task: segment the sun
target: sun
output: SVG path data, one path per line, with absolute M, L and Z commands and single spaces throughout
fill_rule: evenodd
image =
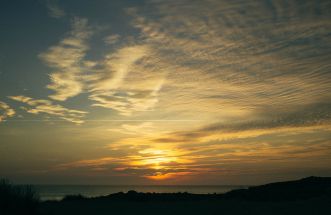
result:
M 143 169 L 148 170 L 151 172 L 142 176 L 143 177 L 152 180 L 163 180 L 172 179 L 181 176 L 186 175 L 191 173 L 186 169 L 186 164 L 194 162 L 191 160 L 181 158 L 181 153 L 175 150 L 163 149 L 149 148 L 144 150 L 138 151 L 139 155 L 133 156 L 130 162 L 130 166 L 136 169 Z

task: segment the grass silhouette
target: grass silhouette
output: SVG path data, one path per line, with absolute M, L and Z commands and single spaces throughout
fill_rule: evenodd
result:
M 18 214 L 35 215 L 39 214 L 39 208 L 40 202 L 39 197 L 37 193 L 33 187 L 29 185 L 12 185 L 8 180 L 4 179 L 0 179 L 0 215 L 14 215 Z

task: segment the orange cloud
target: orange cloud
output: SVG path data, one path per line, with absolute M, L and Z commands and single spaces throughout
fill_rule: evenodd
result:
M 156 172 L 155 174 L 151 175 L 146 175 L 142 177 L 152 180 L 157 180 L 155 181 L 164 180 L 171 179 L 180 177 L 181 176 L 185 176 L 190 175 L 193 173 L 191 172 L 182 172 L 168 173 Z
M 0 100 L 0 122 L 4 121 L 5 119 L 9 117 L 13 117 L 15 114 L 14 108 L 13 110 L 9 105 L 4 102 L 1 102 Z

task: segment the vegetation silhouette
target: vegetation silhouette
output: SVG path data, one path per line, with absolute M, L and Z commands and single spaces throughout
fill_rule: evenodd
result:
M 42 204 L 44 211 L 54 215 L 61 214 L 97 214 L 101 215 L 108 214 L 176 214 L 188 214 L 192 215 L 197 214 L 261 214 L 265 215 L 280 214 L 298 214 L 302 215 L 309 214 L 331 214 L 331 178 L 327 177 L 309 177 L 300 180 L 274 183 L 258 186 L 250 187 L 246 189 L 234 190 L 224 194 L 204 194 L 176 193 L 142 193 L 134 191 L 130 191 L 126 193 L 121 192 L 104 196 L 90 198 L 79 195 L 73 195 L 65 197 L 62 201 L 47 201 Z
M 331 214 L 331 177 L 309 177 L 295 181 L 279 182 L 259 186 L 255 186 L 244 189 L 234 190 L 224 194 L 191 194 L 186 192 L 182 193 L 142 193 L 131 190 L 126 193 L 121 192 L 99 197 L 85 197 L 81 195 L 70 195 L 65 197 L 59 201 L 48 201 L 40 202 L 31 188 L 23 190 L 6 182 L 2 182 L 0 190 L 1 201 L 0 210 L 0 214 L 26 214 L 61 215 L 77 214 L 84 215 L 91 214 L 96 215 L 117 214 L 121 215 L 130 214 L 175 214 L 188 214 L 192 215 L 197 214 L 266 214 L 270 215 L 277 214 L 298 214 L 302 215 L 309 214 Z
M 290 181 L 273 183 L 257 186 L 247 188 L 249 189 L 234 190 L 222 195 L 224 198 L 231 199 L 241 199 L 253 201 L 292 201 L 303 200 L 321 197 L 331 197 L 331 177 L 316 177 L 312 176 L 295 181 Z
M 10 184 L 8 180 L 0 179 L 0 215 L 14 215 L 19 214 L 32 215 L 39 214 L 39 208 L 40 204 L 39 197 L 33 187 L 28 185 L 21 186 L 15 185 Z

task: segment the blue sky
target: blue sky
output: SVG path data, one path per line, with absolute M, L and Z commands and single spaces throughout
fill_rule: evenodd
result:
M 241 184 L 302 177 L 309 175 L 331 175 L 330 156 L 331 78 L 330 1 L 280 1 L 272 0 L 240 1 L 201 0 L 191 1 L 156 0 L 136 1 L 94 1 L 28 0 L 24 1 L 5 1 L 1 2 L 0 67 L 0 169 L 4 177 L 23 183 L 169 184 L 219 184 L 234 183 Z

